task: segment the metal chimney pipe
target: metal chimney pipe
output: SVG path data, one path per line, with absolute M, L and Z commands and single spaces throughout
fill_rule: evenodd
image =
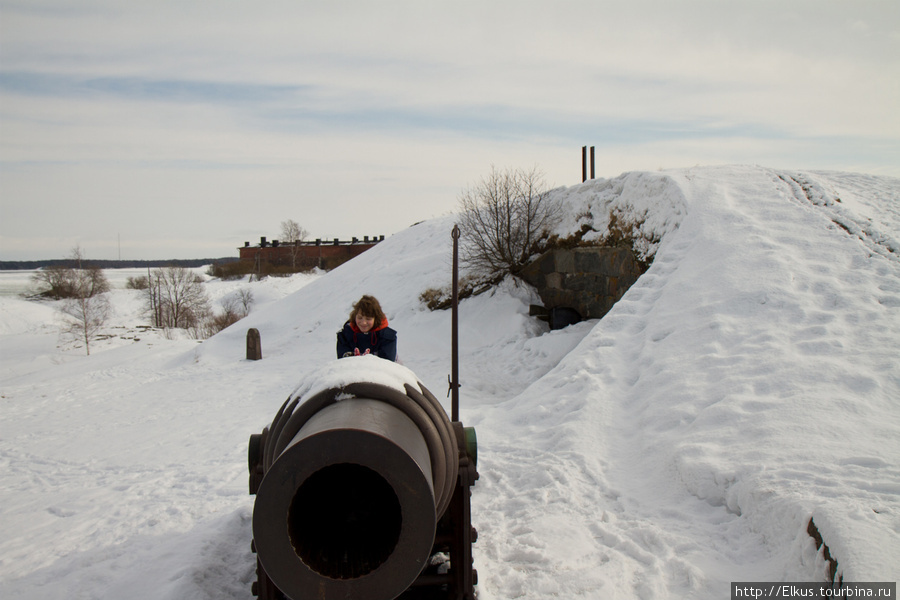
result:
M 583 145 L 582 150 L 582 182 L 586 181 L 587 177 L 587 147 Z

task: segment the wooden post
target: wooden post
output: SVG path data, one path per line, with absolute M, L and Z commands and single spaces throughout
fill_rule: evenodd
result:
M 255 328 L 248 329 L 246 340 L 246 356 L 247 360 L 258 360 L 262 359 L 261 342 L 259 331 Z
M 591 145 L 590 150 L 590 178 L 593 180 L 595 177 L 595 147 Z

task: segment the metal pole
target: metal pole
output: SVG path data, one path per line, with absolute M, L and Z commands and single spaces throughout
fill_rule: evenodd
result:
M 450 384 L 452 400 L 451 405 L 451 421 L 455 422 L 459 421 L 459 385 L 458 330 L 458 242 L 460 235 L 459 227 L 455 224 L 451 234 L 453 241 L 452 294 L 451 350 L 451 380 Z
M 591 145 L 590 150 L 590 178 L 593 180 L 595 177 L 595 147 Z
M 583 145 L 582 150 L 582 177 L 583 175 L 582 182 L 586 181 L 587 177 L 587 147 Z

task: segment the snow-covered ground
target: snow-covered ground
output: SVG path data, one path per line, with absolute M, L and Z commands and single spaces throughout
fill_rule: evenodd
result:
M 611 214 L 639 223 L 654 264 L 605 318 L 552 332 L 527 315 L 535 293 L 512 282 L 461 304 L 461 419 L 478 430 L 480 479 L 473 491 L 473 520 L 480 537 L 474 548 L 480 599 L 728 598 L 730 581 L 824 581 L 827 564 L 806 529 L 812 517 L 846 581 L 898 581 L 900 570 L 900 179 L 844 173 L 801 173 L 737 166 L 626 174 L 557 190 L 569 207 L 563 234 L 587 222 L 601 230 Z M 59 347 L 54 304 L 0 296 L 0 598 L 61 598 L 248 599 L 253 578 L 246 465 L 246 440 L 269 422 L 284 399 L 309 375 L 333 361 L 335 333 L 361 293 L 377 295 L 399 333 L 400 358 L 439 398 L 445 395 L 449 366 L 449 314 L 425 310 L 418 294 L 449 282 L 451 217 L 414 225 L 329 274 L 206 285 L 216 299 L 247 285 L 257 300 L 250 317 L 204 342 L 138 331 L 140 303 L 137 293 L 117 287 L 112 294 L 117 313 L 110 327 L 126 333 L 98 343 L 88 358 L 78 348 Z M 264 360 L 246 362 L 244 339 L 249 327 L 260 329 Z

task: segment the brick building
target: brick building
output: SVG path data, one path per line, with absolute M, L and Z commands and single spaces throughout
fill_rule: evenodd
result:
M 293 266 L 299 270 L 318 268 L 330 270 L 368 250 L 384 239 L 384 235 L 370 238 L 366 236 L 361 240 L 355 237 L 350 241 L 342 241 L 336 238 L 330 241 L 320 240 L 281 244 L 278 240 L 267 241 L 266 237 L 261 237 L 258 245 L 251 246 L 249 242 L 245 242 L 243 247 L 239 248 L 239 256 L 242 261 L 254 261 L 257 265 L 264 263 L 274 267 Z

